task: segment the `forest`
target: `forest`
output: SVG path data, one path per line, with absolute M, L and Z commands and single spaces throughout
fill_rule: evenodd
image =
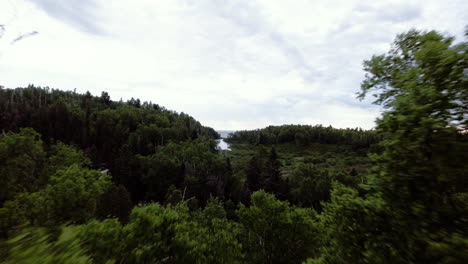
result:
M 216 148 L 220 135 L 212 128 L 204 126 L 188 114 L 169 110 L 157 104 L 136 99 L 113 101 L 107 91 L 98 96 L 31 85 L 23 88 L 0 88 L 0 264 L 43 263 L 89 264 L 94 263 L 301 263 L 311 264 L 370 263 L 440 263 L 447 264 L 468 263 L 468 42 L 455 43 L 454 38 L 438 32 L 412 30 L 397 36 L 389 51 L 364 61 L 365 78 L 357 95 L 358 99 L 373 97 L 383 110 L 373 130 L 357 128 L 341 129 L 319 125 L 286 125 L 234 132 L 225 140 L 231 144 L 232 152 Z

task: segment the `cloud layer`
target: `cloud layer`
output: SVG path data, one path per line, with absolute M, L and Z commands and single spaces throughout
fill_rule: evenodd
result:
M 202 122 L 217 129 L 247 129 L 291 123 L 332 125 L 336 127 L 355 127 L 372 128 L 374 120 L 379 114 L 379 109 L 369 103 L 356 101 L 355 94 L 363 77 L 362 61 L 387 50 L 395 35 L 411 28 L 438 30 L 461 36 L 468 17 L 468 7 L 462 0 L 432 1 L 305 1 L 240 0 L 236 1 L 208 0 L 201 1 L 191 0 L 157 1 L 149 0 L 127 1 L 82 0 L 69 1 L 36 0 L 22 1 L 0 2 L 0 24 L 5 25 L 4 35 L 0 40 L 0 77 L 0 84 L 9 87 L 24 86 L 30 83 L 64 89 L 90 90 L 95 95 L 106 89 L 114 100 L 136 97 L 160 104 L 172 109 L 189 113 Z M 7 40 L 32 31 L 39 31 L 37 35 L 11 45 Z

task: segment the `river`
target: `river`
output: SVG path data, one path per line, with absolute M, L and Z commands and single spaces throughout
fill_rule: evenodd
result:
M 226 151 L 230 151 L 230 144 L 224 141 L 225 137 L 226 139 L 229 133 L 232 133 L 236 131 L 221 130 L 217 131 L 220 134 L 221 138 L 222 139 L 217 140 L 218 144 L 217 147 L 221 150 Z

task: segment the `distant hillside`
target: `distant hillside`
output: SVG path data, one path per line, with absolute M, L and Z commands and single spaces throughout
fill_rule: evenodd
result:
M 182 141 L 199 137 L 219 138 L 219 134 L 214 129 L 203 126 L 192 117 L 184 113 L 178 113 L 157 104 L 133 98 L 125 102 L 111 101 L 108 92 L 102 92 L 101 96 L 94 96 L 89 93 L 79 94 L 72 91 L 63 91 L 55 89 L 36 87 L 31 85 L 26 88 L 6 89 L 0 86 L 0 129 L 7 131 L 16 131 L 21 127 L 32 127 L 43 135 L 45 140 L 53 139 L 84 146 L 95 145 L 99 147 L 102 143 L 104 138 L 110 137 L 121 143 L 127 138 L 140 132 L 146 134 L 141 139 L 148 142 L 138 142 L 142 145 L 163 145 L 171 141 Z M 112 130 L 104 130 L 105 126 L 112 127 Z
M 352 146 L 354 150 L 361 149 L 367 149 L 375 145 L 381 140 L 381 136 L 373 130 L 363 130 L 359 128 L 349 129 L 339 129 L 331 127 L 325 127 L 321 125 L 312 126 L 308 125 L 284 125 L 280 126 L 269 126 L 263 129 L 236 131 L 229 136 L 225 141 L 231 143 L 267 144 L 274 144 L 291 143 L 299 145 L 305 145 L 313 143 L 330 144 L 348 145 Z
M 216 130 L 216 131 L 220 136 L 220 137 L 224 139 L 228 138 L 229 134 L 235 133 L 237 131 L 233 130 Z

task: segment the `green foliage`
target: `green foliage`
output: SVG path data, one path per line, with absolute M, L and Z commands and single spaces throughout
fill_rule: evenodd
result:
M 18 198 L 15 200 L 10 200 L 5 202 L 0 210 L 0 238 L 7 238 L 9 234 L 14 231 L 14 227 L 26 221 L 21 208 L 21 204 Z
M 198 139 L 190 142 L 177 144 L 171 143 L 159 149 L 158 152 L 150 156 L 139 156 L 139 160 L 143 171 L 143 180 L 147 189 L 147 199 L 155 201 L 164 201 L 164 196 L 171 185 L 185 190 L 186 198 L 195 197 L 203 203 L 212 195 L 219 196 L 223 196 L 225 191 L 224 186 L 229 172 L 227 168 L 227 162 L 215 151 L 215 146 L 204 140 Z
M 252 203 L 250 207 L 241 206 L 237 213 L 244 229 L 243 234 L 243 243 L 246 247 L 247 255 L 252 263 L 298 263 L 313 255 L 319 242 L 318 237 L 317 221 L 315 212 L 311 209 L 290 207 L 288 203 L 276 200 L 274 196 L 263 191 L 259 191 L 252 194 Z
M 312 126 L 306 125 L 285 125 L 281 126 L 269 126 L 263 129 L 259 129 L 250 131 L 245 130 L 232 133 L 229 136 L 225 141 L 231 143 L 267 144 L 274 144 L 291 143 L 299 145 L 307 145 L 313 143 L 349 145 L 350 145 L 355 149 L 366 149 L 375 144 L 380 140 L 379 135 L 373 131 L 365 131 L 359 128 L 353 129 L 337 129 L 330 127 L 324 127 L 321 125 Z
M 32 191 L 35 189 L 43 161 L 45 157 L 45 153 L 42 146 L 42 142 L 38 133 L 31 129 L 21 129 L 19 133 L 11 133 L 0 135 L 0 206 L 7 200 L 13 199 L 15 195 L 24 192 Z
M 466 263 L 466 243 L 468 236 L 466 231 L 468 204 L 465 199 L 467 188 L 465 181 L 468 161 L 467 146 L 467 81 L 466 77 L 467 43 L 452 45 L 453 38 L 443 36 L 435 32 L 423 32 L 411 31 L 398 36 L 390 52 L 365 62 L 365 70 L 369 73 L 362 85 L 361 97 L 372 91 L 376 91 L 376 104 L 382 104 L 387 110 L 377 122 L 377 131 L 385 136 L 383 153 L 372 156 L 376 164 L 365 187 L 369 194 L 364 198 L 358 197 L 357 192 L 337 186 L 332 198 L 332 202 L 325 207 L 322 223 L 329 229 L 327 242 L 321 251 L 321 257 L 309 262 L 314 263 Z
M 130 199 L 130 195 L 123 185 L 118 186 L 111 184 L 100 196 L 97 202 L 96 216 L 103 218 L 110 218 L 114 217 L 118 218 L 121 222 L 127 222 L 130 213 L 133 205 Z
M 40 135 L 31 129 L 22 129 L 20 133 L 15 134 L 11 133 L 6 135 L 2 139 L 2 143 L 11 146 L 3 148 L 5 152 L 10 152 L 10 156 L 0 169 L 9 172 L 4 174 L 16 178 L 16 187 L 11 189 L 15 190 L 15 196 L 4 202 L 3 206 L 0 210 L 0 224 L 1 232 L 4 237 L 17 226 L 26 223 L 43 225 L 61 223 L 65 221 L 82 222 L 94 216 L 96 199 L 109 183 L 109 177 L 98 172 L 82 168 L 90 165 L 90 161 L 86 158 L 82 152 L 61 143 L 52 146 L 47 159 L 42 147 L 42 143 L 39 139 Z M 33 176 L 26 181 L 18 181 L 26 171 Z
M 264 146 L 260 146 L 255 149 L 256 151 L 245 163 L 244 167 L 245 175 L 245 183 L 247 188 L 250 193 L 263 189 L 270 192 L 285 198 L 286 195 L 282 192 L 284 183 L 281 177 L 281 162 L 274 146 L 268 151 Z M 237 152 L 237 148 L 234 152 L 233 157 L 236 158 Z
M 117 220 L 93 221 L 82 227 L 80 236 L 89 255 L 98 263 L 103 263 L 107 261 L 123 263 L 240 263 L 243 257 L 241 244 L 238 239 L 240 229 L 237 223 L 230 222 L 226 219 L 224 210 L 220 202 L 212 199 L 204 210 L 197 212 L 193 216 L 189 212 L 187 207 L 184 203 L 171 207 L 163 207 L 158 204 L 151 204 L 134 208 L 130 217 L 129 223 L 123 226 Z
M 89 170 L 81 168 L 76 165 L 73 165 L 67 168 L 59 170 L 50 178 L 48 186 L 44 189 L 44 196 L 48 197 L 51 203 L 49 207 L 54 218 L 77 223 L 83 222 L 93 217 L 95 212 L 97 199 L 106 189 L 110 185 L 110 180 L 109 176 L 98 171 L 94 170 Z
M 142 169 L 142 180 L 146 187 L 146 200 L 161 201 L 166 191 L 172 185 L 181 186 L 183 179 L 183 165 L 181 161 L 171 153 L 166 153 L 166 151 L 174 145 L 170 144 L 157 153 L 147 157 L 141 156 L 139 159 Z
M 320 257 L 307 263 L 334 263 L 338 264 L 343 263 L 392 263 L 392 259 L 388 255 L 384 254 L 375 256 L 369 256 L 369 252 L 376 247 L 387 249 L 389 245 L 382 238 L 383 234 L 386 230 L 382 229 L 380 224 L 386 221 L 385 216 L 386 205 L 383 200 L 376 197 L 365 199 L 359 196 L 358 192 L 354 189 L 335 183 L 331 196 L 331 201 L 324 205 L 320 218 L 321 241 L 322 245 L 320 249 Z
M 312 164 L 298 163 L 290 178 L 291 193 L 290 193 L 292 201 L 303 206 L 313 206 L 316 208 L 320 208 L 320 202 L 329 200 L 331 186 L 332 176 L 328 174 L 327 170 L 317 168 Z
M 165 204 L 171 205 L 175 205 L 179 203 L 183 200 L 183 195 L 182 191 L 178 189 L 173 185 L 172 184 L 169 188 L 165 197 Z
M 74 148 L 63 143 L 60 142 L 52 146 L 49 152 L 49 156 L 46 163 L 46 167 L 42 173 L 46 179 L 57 171 L 57 169 L 64 168 L 74 165 L 85 168 L 91 166 L 91 161 L 85 156 L 83 152 Z
M 268 147 L 234 143 L 231 147 L 232 151 L 227 154 L 232 163 L 233 177 L 233 187 L 237 186 L 238 196 L 230 196 L 232 200 L 248 203 L 249 196 L 239 189 L 239 184 L 250 192 L 261 189 L 274 194 L 281 200 L 287 200 L 295 205 L 314 208 L 320 210 L 320 202 L 329 201 L 332 181 L 337 181 L 347 186 L 355 188 L 360 184 L 365 183 L 365 173 L 371 165 L 369 158 L 354 151 L 348 146 L 324 144 L 313 144 L 302 146 L 287 144 L 275 145 L 268 151 Z M 239 199 L 239 193 L 245 195 Z
M 16 132 L 23 127 L 31 127 L 41 134 L 46 147 L 50 147 L 56 142 L 62 142 L 67 145 L 72 145 L 84 151 L 92 161 L 95 168 L 108 169 L 116 184 L 123 184 L 130 193 L 135 203 L 146 198 L 153 199 L 154 194 L 146 194 L 138 171 L 147 168 L 139 168 L 139 163 L 135 161 L 138 155 L 149 156 L 155 154 L 159 147 L 172 143 L 179 143 L 196 139 L 211 141 L 207 144 L 214 144 L 214 139 L 220 136 L 211 128 L 205 127 L 189 115 L 168 110 L 156 104 L 141 101 L 133 98 L 126 103 L 111 101 L 109 94 L 103 92 L 100 97 L 93 97 L 89 92 L 85 94 L 79 94 L 69 91 L 61 91 L 53 89 L 36 87 L 31 85 L 26 88 L 8 89 L 0 89 L 0 127 L 4 131 L 11 131 Z M 16 190 L 18 184 L 23 185 L 12 180 L 32 183 L 31 179 L 37 178 L 37 171 L 31 171 L 36 161 L 25 158 L 23 162 L 14 165 L 13 158 L 9 162 L 10 166 L 9 173 L 2 173 L 0 180 L 5 191 L 0 192 L 0 204 L 9 199 L 22 190 Z M 56 164 L 74 162 L 90 164 L 84 160 L 73 160 L 81 158 L 79 153 L 73 157 L 71 150 L 65 150 L 62 145 L 58 144 L 55 151 L 67 152 L 69 160 L 60 160 L 60 153 L 52 154 L 57 155 L 56 160 L 50 160 Z M 48 171 L 43 171 L 40 183 L 44 184 L 55 168 L 51 165 Z M 9 174 L 15 173 L 12 165 L 16 166 L 23 175 L 15 177 Z M 0 155 L 12 155 L 8 153 L 0 153 Z M 65 167 L 71 164 L 60 164 Z M 7 183 L 13 186 L 7 187 Z M 36 149 L 32 147 L 30 151 Z
M 61 233 L 57 236 L 41 228 L 26 229 L 6 243 L 8 250 L 6 258 L 0 262 L 2 264 L 24 264 L 35 263 L 54 264 L 58 263 L 69 264 L 89 264 L 93 263 L 88 255 L 84 251 L 79 244 L 79 242 L 76 238 L 77 232 L 74 227 L 66 227 L 58 231 Z
M 44 225 L 68 222 L 75 223 L 83 223 L 95 216 L 97 200 L 100 195 L 105 192 L 111 182 L 109 176 L 98 171 L 85 169 L 74 164 L 69 167 L 57 170 L 50 178 L 46 187 L 38 192 L 21 194 L 17 198 L 19 207 L 17 211 L 27 219 L 32 224 Z
M 126 237 L 124 233 L 122 224 L 116 219 L 107 219 L 103 221 L 92 220 L 85 225 L 79 227 L 78 237 L 84 249 L 92 259 L 94 263 L 122 263 L 126 253 L 124 250 Z
M 452 202 L 455 194 L 468 191 L 464 178 L 468 169 L 468 141 L 465 133 L 467 126 L 468 81 L 464 72 L 466 67 L 462 63 L 468 59 L 467 42 L 457 45 L 452 45 L 453 39 L 434 32 L 423 32 L 411 31 L 397 37 L 393 47 L 387 55 L 378 56 L 364 63 L 369 74 L 363 84 L 362 96 L 372 90 L 379 90 L 376 103 L 382 104 L 389 109 L 378 122 L 378 130 L 387 136 L 383 143 L 385 150 L 381 155 L 374 157 L 377 163 L 371 182 L 371 187 L 380 192 L 390 208 L 389 217 L 398 228 L 391 232 L 400 241 L 391 241 L 393 248 L 397 253 L 399 259 L 394 262 L 416 263 L 422 261 L 426 263 L 436 263 L 441 256 L 435 257 L 428 249 L 433 240 L 439 241 L 437 233 L 444 229 L 445 236 L 452 237 L 453 232 L 462 237 L 468 238 L 468 232 L 458 233 L 466 224 L 468 204 L 459 204 Z
M 124 251 L 129 253 L 124 257 L 128 263 L 137 263 L 160 262 L 164 259 L 177 257 L 180 252 L 177 247 L 175 239 L 178 225 L 188 220 L 189 216 L 187 207 L 184 205 L 180 205 L 173 208 L 165 208 L 157 204 L 151 204 L 146 206 L 134 208 L 131 214 L 129 223 L 123 228 L 123 232 L 127 235 L 125 241 L 125 245 L 126 249 Z
M 221 202 L 216 199 L 210 199 L 203 210 L 196 214 L 195 221 L 191 221 L 179 227 L 177 238 L 178 242 L 187 253 L 187 257 L 181 258 L 181 263 L 243 263 L 244 255 L 242 249 L 242 245 L 239 240 L 241 230 L 239 224 L 231 221 L 227 220 L 225 211 Z

